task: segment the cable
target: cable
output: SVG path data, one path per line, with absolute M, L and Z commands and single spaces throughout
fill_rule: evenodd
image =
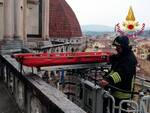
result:
M 136 94 L 139 95 L 139 92 L 133 92 L 124 90 L 116 87 L 110 84 L 107 85 L 107 86 L 114 89 L 124 93 Z M 96 81 L 96 84 L 99 85 L 100 85 L 98 80 L 96 80 L 93 78 L 94 81 Z M 100 80 L 101 80 L 101 79 L 100 78 Z
M 121 89 L 109 84 L 108 87 L 112 88 L 124 93 L 137 94 L 139 94 L 139 92 L 134 92 L 128 91 Z

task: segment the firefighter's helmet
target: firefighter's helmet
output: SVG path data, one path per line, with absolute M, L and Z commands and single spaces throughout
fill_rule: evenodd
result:
M 113 45 L 118 46 L 128 47 L 129 45 L 129 40 L 127 36 L 118 36 L 114 39 L 113 44 Z

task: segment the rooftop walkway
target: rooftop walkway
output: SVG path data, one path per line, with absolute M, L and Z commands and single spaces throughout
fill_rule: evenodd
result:
M 9 93 L 5 85 L 1 79 L 0 81 L 0 113 L 21 113 L 18 108 L 17 103 L 16 105 L 15 101 Z

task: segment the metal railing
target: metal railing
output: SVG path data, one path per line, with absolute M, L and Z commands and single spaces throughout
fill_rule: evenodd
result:
M 147 87 L 141 86 L 142 88 L 140 92 L 134 92 L 134 94 L 138 95 L 138 99 L 137 101 L 131 100 L 123 100 L 119 103 L 119 107 L 115 105 L 115 100 L 113 96 L 107 91 L 106 91 L 104 96 L 106 99 L 106 97 L 110 99 L 111 99 L 112 104 L 108 103 L 108 108 L 112 108 L 112 111 L 108 111 L 108 113 L 114 113 L 115 109 L 118 109 L 119 113 L 121 113 L 123 111 L 129 113 L 150 113 L 150 96 L 149 94 L 145 95 L 147 94 L 145 93 L 150 93 L 149 90 L 149 88 Z M 123 106 L 125 103 L 128 106 L 127 109 L 124 109 Z M 142 81 L 142 85 L 143 85 L 145 84 L 143 83 L 148 81 L 146 80 L 145 82 L 145 80 L 145 79 L 141 79 Z M 118 88 L 117 90 L 119 90 Z
M 112 104 L 108 103 L 108 106 L 107 106 L 109 110 L 106 112 L 111 113 L 115 113 L 115 109 L 118 109 L 119 113 L 123 113 L 121 112 L 123 111 L 127 113 L 150 113 L 150 95 L 142 96 L 139 100 L 138 102 L 131 100 L 123 100 L 119 103 L 119 107 L 115 105 L 115 100 L 113 96 L 108 92 L 107 91 L 103 94 L 105 94 L 104 97 L 107 98 L 111 99 Z M 127 109 L 124 109 L 123 106 L 125 104 L 127 104 L 128 108 L 127 106 Z M 110 108 L 112 108 L 111 112 L 110 110 L 109 107 Z M 139 95 L 140 97 L 140 94 Z

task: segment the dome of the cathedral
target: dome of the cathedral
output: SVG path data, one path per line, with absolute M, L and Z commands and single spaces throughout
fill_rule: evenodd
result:
M 66 38 L 77 37 L 81 37 L 82 35 L 80 26 L 75 14 L 74 13 L 70 6 L 69 6 L 65 0 L 50 0 L 50 6 L 49 10 L 50 8 L 49 14 L 50 12 L 49 23 L 49 36 L 52 37 Z

